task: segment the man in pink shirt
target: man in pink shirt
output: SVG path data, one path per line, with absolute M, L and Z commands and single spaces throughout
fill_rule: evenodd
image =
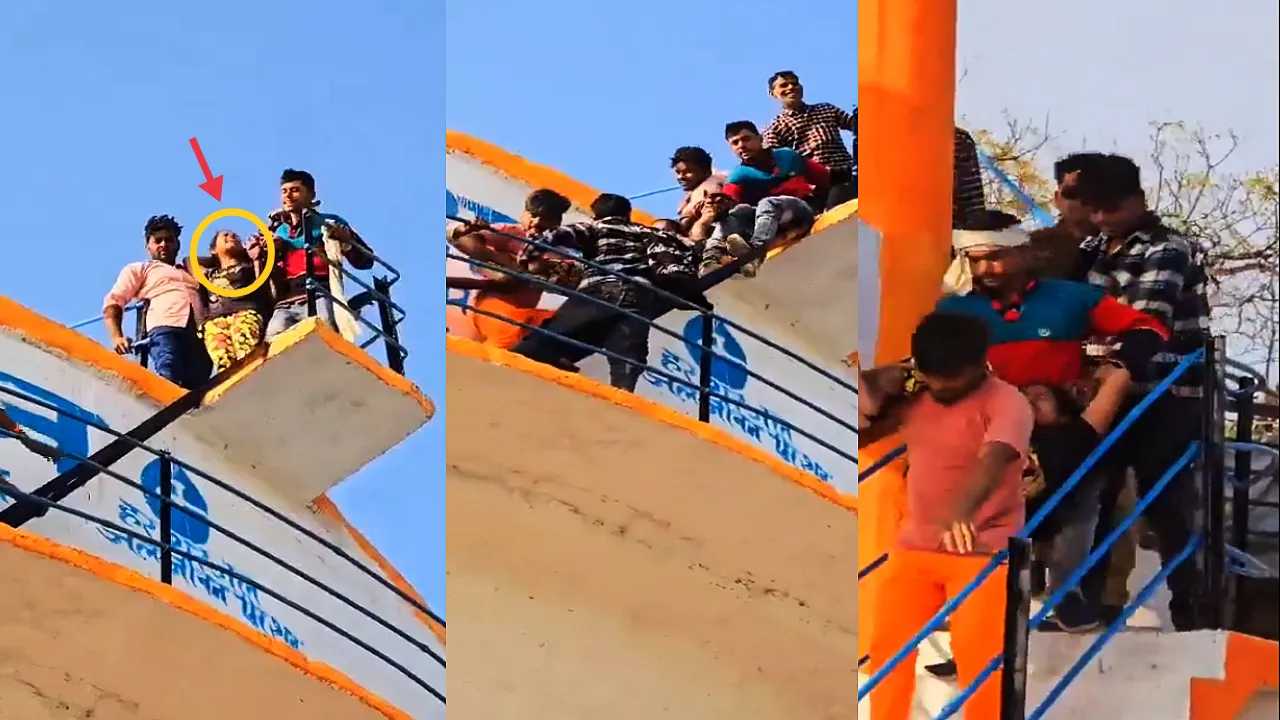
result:
M 671 158 L 671 167 L 678 183 L 684 192 L 677 210 L 680 226 L 680 234 L 688 235 L 694 224 L 702 213 L 704 203 L 709 197 L 722 191 L 726 178 L 726 174 L 714 172 L 712 156 L 704 149 L 696 146 L 686 146 L 676 149 Z
M 887 662 L 950 598 L 958 593 L 1020 529 L 1025 521 L 1022 472 L 1026 464 L 1034 421 L 1031 405 L 1018 389 L 994 376 L 986 363 L 988 344 L 987 329 L 980 320 L 966 315 L 935 313 L 923 319 L 912 338 L 913 363 L 896 368 L 871 370 L 862 382 L 864 392 L 876 391 L 870 400 L 868 438 L 884 433 L 884 425 L 900 422 L 907 449 L 906 509 L 898 541 L 885 568 L 887 592 L 878 595 L 877 623 L 870 647 L 872 664 Z M 950 616 L 952 645 L 961 687 L 970 684 L 988 661 L 1001 652 L 1006 570 L 1000 567 Z M 907 720 L 911 709 L 916 665 L 914 651 L 891 671 L 871 696 L 873 720 Z M 999 718 L 1000 693 L 998 675 L 990 677 L 965 706 L 965 717 L 973 720 Z M 896 382 L 885 382 L 885 376 L 896 374 Z
M 124 267 L 103 302 L 103 317 L 115 351 L 121 355 L 133 351 L 130 340 L 124 334 L 122 326 L 123 308 L 134 300 L 146 301 L 146 336 L 152 371 L 184 388 L 195 389 L 210 377 L 211 362 L 195 331 L 202 319 L 198 283 L 186 269 L 177 265 L 181 227 L 172 216 L 152 216 L 146 223 L 144 234 L 149 260 L 131 263 Z

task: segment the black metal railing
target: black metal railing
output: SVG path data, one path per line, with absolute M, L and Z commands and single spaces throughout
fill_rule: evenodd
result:
M 174 468 L 179 468 L 194 474 L 259 511 L 342 560 L 392 594 L 411 611 L 422 613 L 444 627 L 444 620 L 415 598 L 341 548 L 241 490 L 192 464 L 111 428 L 103 423 L 64 411 L 55 405 L 16 389 L 0 387 L 1 393 L 68 418 L 104 433 L 158 459 L 159 479 L 157 490 L 152 490 L 91 458 L 59 450 L 61 456 L 137 491 L 158 503 L 158 538 L 39 494 L 24 492 L 11 484 L 2 490 L 18 503 L 35 506 L 34 516 L 43 516 L 52 509 L 113 531 L 157 550 L 161 583 L 173 584 L 175 558 L 221 573 L 274 599 L 354 645 L 405 677 L 442 703 L 446 697 L 418 674 L 369 643 L 299 602 L 256 580 L 190 552 L 174 535 L 175 511 L 185 522 L 193 522 L 219 533 L 238 545 L 263 558 L 382 628 L 444 669 L 446 660 L 425 641 L 407 632 L 362 604 L 239 533 L 210 519 L 203 511 L 187 504 L 173 493 Z M 0 437 L 18 437 L 15 433 L 0 429 Z
M 701 318 L 700 337 L 696 346 L 698 357 L 698 378 L 695 382 L 637 359 L 626 357 L 605 348 L 481 308 L 465 300 L 446 300 L 447 304 L 553 339 L 581 351 L 603 356 L 696 392 L 699 422 L 711 423 L 714 402 L 764 414 L 760 409 L 717 390 L 713 382 L 713 362 L 725 363 L 834 425 L 856 437 L 857 426 L 750 367 L 740 360 L 715 350 L 713 330 L 716 321 L 735 329 L 779 354 L 792 360 L 853 398 L 858 394 L 855 386 L 778 343 L 717 313 L 706 303 L 672 292 L 644 279 L 631 276 L 584 258 L 567 249 L 509 233 L 499 233 L 526 245 L 572 261 L 624 284 L 642 287 L 657 299 L 652 307 L 639 310 L 627 309 L 598 297 L 558 285 L 546 278 L 449 251 L 447 257 L 534 287 L 608 309 L 620 317 L 644 323 L 649 329 L 687 344 L 689 339 L 655 321 L 673 309 L 694 312 Z M 856 466 L 856 454 L 837 446 L 810 430 L 772 414 L 767 414 L 769 419 Z M 702 279 L 695 291 L 699 293 L 737 272 L 742 265 L 763 255 L 769 248 L 762 247 Z M 465 219 L 449 216 L 449 220 L 466 223 Z M 490 227 L 488 232 L 500 232 Z
M 404 363 L 409 353 L 400 340 L 398 328 L 407 315 L 406 311 L 391 298 L 392 287 L 401 279 L 401 273 L 362 243 L 350 243 L 350 251 L 362 255 L 387 274 L 373 275 L 370 284 L 349 270 L 344 263 L 333 261 L 324 252 L 323 244 L 312 240 L 310 229 L 311 216 L 303 214 L 303 236 L 306 240 L 305 280 L 307 315 L 314 318 L 317 314 L 317 300 L 321 297 L 344 309 L 358 322 L 374 335 L 359 346 L 364 350 L 380 339 L 384 346 L 388 367 L 400 374 L 404 374 Z M 363 290 L 345 301 L 340 299 L 321 283 L 317 271 L 320 262 L 326 264 L 330 273 L 337 271 L 343 278 L 357 284 Z M 379 321 L 377 325 L 364 317 L 361 310 L 370 304 L 377 306 Z
M 392 299 L 392 288 L 402 277 L 400 271 L 362 244 L 352 243 L 351 250 L 363 255 L 383 272 L 371 275 L 368 282 L 341 263 L 330 260 L 323 251 L 322 243 L 310 241 L 310 234 L 303 234 L 307 239 L 304 283 L 307 294 L 306 304 L 308 317 L 317 317 L 317 298 L 326 298 L 331 304 L 345 309 L 354 320 L 369 330 L 372 336 L 360 344 L 361 349 L 367 350 L 378 341 L 383 342 L 387 366 L 399 374 L 404 374 L 409 351 L 401 342 L 398 328 L 407 316 L 406 310 Z M 149 367 L 149 343 L 147 337 L 146 315 L 148 306 L 147 301 L 136 301 L 123 309 L 133 312 L 134 319 L 131 350 L 143 367 Z M 318 262 L 329 266 L 329 272 L 339 272 L 345 281 L 354 282 L 362 290 L 343 301 L 322 284 L 317 272 Z M 376 324 L 363 316 L 363 310 L 371 305 L 377 308 L 378 320 Z M 70 325 L 73 330 L 102 321 L 100 315 Z M 303 223 L 309 223 L 311 218 L 305 217 Z M 332 324 L 333 317 L 323 319 Z M 273 271 L 268 267 L 264 272 Z

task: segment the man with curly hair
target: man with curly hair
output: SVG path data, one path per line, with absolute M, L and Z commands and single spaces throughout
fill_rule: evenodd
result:
M 114 351 L 122 355 L 134 351 L 132 342 L 122 331 L 123 308 L 137 299 L 146 303 L 145 332 L 152 371 L 185 389 L 195 389 L 210 377 L 211 362 L 196 330 L 203 318 L 198 282 L 186 269 L 177 264 L 182 226 L 170 215 L 160 215 L 149 218 L 144 228 L 144 239 L 149 259 L 125 265 L 103 302 L 103 316 Z

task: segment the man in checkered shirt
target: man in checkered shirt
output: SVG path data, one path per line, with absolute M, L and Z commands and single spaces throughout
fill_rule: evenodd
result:
M 857 197 L 857 163 L 856 159 L 857 135 L 856 108 L 853 114 L 829 103 L 808 104 L 803 101 L 804 91 L 796 73 L 783 69 L 769 78 L 769 93 L 782 104 L 782 112 L 763 130 L 765 148 L 791 148 L 803 156 L 824 165 L 830 171 L 831 185 L 825 201 L 825 207 L 829 208 Z M 853 154 L 844 144 L 841 134 L 842 129 L 853 134 Z
M 1083 266 L 1088 268 L 1088 282 L 1100 287 L 1120 301 L 1157 318 L 1173 333 L 1167 346 L 1153 358 L 1144 375 L 1137 373 L 1126 413 L 1186 356 L 1201 347 L 1210 330 L 1210 311 L 1206 291 L 1207 278 L 1194 243 L 1163 224 L 1158 216 L 1148 209 L 1138 166 L 1128 157 L 1109 155 L 1082 168 L 1079 179 L 1080 197 L 1099 233 L 1081 244 Z M 1119 440 L 1108 459 L 1120 469 L 1132 468 L 1137 478 L 1139 494 L 1145 494 L 1201 433 L 1201 375 L 1198 364 L 1173 384 Z M 1165 561 L 1182 549 L 1190 537 L 1196 491 L 1191 471 L 1183 471 L 1147 510 L 1146 518 L 1159 539 L 1160 555 Z M 1195 629 L 1198 623 L 1193 599 L 1197 581 L 1195 564 L 1183 563 L 1169 578 L 1171 618 L 1177 630 Z M 1108 531 L 1106 520 L 1120 487 L 1104 494 L 1100 538 Z M 1100 594 L 1106 562 L 1086 581 L 1085 590 Z

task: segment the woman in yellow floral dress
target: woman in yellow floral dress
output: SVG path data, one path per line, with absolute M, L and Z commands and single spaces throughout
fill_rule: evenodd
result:
M 203 339 L 216 373 L 226 369 L 246 357 L 262 342 L 267 308 L 273 303 L 269 281 L 248 296 L 232 298 L 212 293 L 202 288 L 207 310 L 202 328 Z M 205 271 L 210 283 L 219 288 L 238 289 L 251 285 L 263 270 L 261 259 L 255 260 L 236 233 L 226 230 L 218 230 L 209 244 L 212 256 L 205 261 L 213 267 Z

